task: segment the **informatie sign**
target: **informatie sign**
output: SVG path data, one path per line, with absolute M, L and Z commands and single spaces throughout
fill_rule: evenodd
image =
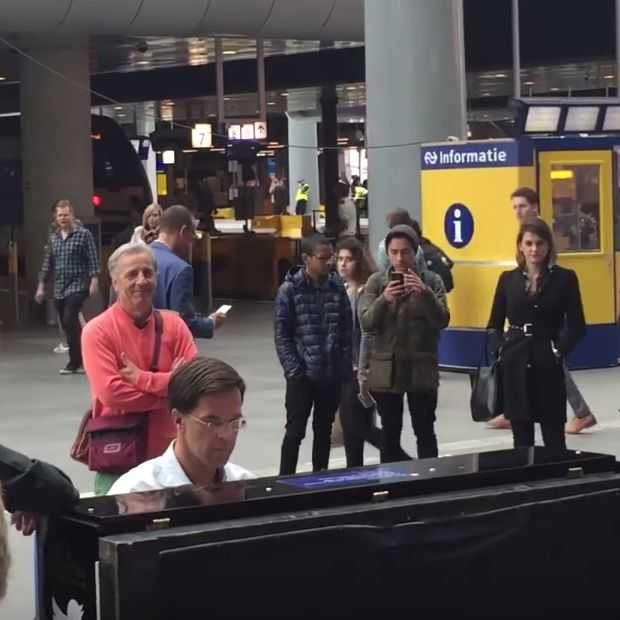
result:
M 473 237 L 474 233 L 474 221 L 472 213 L 465 205 L 456 203 L 450 206 L 445 215 L 444 226 L 446 237 L 449 243 L 454 247 L 459 249 L 464 247 L 469 244 Z

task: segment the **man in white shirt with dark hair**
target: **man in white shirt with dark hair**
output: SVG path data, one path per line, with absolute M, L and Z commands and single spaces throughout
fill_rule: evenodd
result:
M 154 490 L 187 485 L 206 487 L 216 483 L 254 478 L 252 473 L 241 467 L 228 462 L 230 456 L 234 449 L 238 434 L 246 426 L 242 411 L 245 383 L 238 373 L 229 365 L 217 359 L 200 357 L 175 370 L 169 384 L 169 402 L 171 413 L 176 417 L 177 435 L 164 454 L 139 465 L 119 478 L 110 489 L 108 495 L 115 495 Z

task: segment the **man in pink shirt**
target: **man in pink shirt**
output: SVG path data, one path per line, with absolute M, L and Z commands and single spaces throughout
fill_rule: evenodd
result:
M 91 386 L 93 417 L 109 415 L 148 413 L 146 460 L 162 455 L 176 434 L 175 423 L 168 406 L 168 384 L 173 370 L 179 365 L 196 357 L 197 349 L 192 336 L 184 321 L 174 312 L 160 311 L 163 322 L 163 331 L 158 362 L 158 372 L 149 371 L 153 358 L 156 334 L 153 310 L 153 297 L 157 280 L 156 262 L 149 247 L 144 245 L 126 244 L 117 249 L 108 260 L 108 268 L 117 297 L 117 302 L 85 326 L 82 336 L 84 367 Z M 119 476 L 97 472 L 95 480 L 95 492 L 99 495 L 106 493 Z

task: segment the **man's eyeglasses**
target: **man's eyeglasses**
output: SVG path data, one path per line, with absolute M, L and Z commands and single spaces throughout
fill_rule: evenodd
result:
M 242 417 L 234 419 L 229 422 L 225 422 L 215 419 L 210 419 L 204 420 L 194 415 L 189 414 L 188 417 L 192 419 L 204 427 L 212 432 L 219 432 L 223 430 L 230 432 L 238 433 L 247 426 L 247 421 Z

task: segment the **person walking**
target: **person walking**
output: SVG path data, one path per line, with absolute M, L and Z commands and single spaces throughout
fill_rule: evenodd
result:
M 281 450 L 280 475 L 295 474 L 300 445 L 304 437 L 308 418 L 313 414 L 313 439 L 312 460 L 314 472 L 328 469 L 332 426 L 339 403 L 343 383 L 350 379 L 352 371 L 351 342 L 352 323 L 351 306 L 344 287 L 338 275 L 330 271 L 333 254 L 329 241 L 320 234 L 302 239 L 303 266 L 295 268 L 287 275 L 277 294 L 274 315 L 274 332 L 276 351 L 286 379 L 286 428 Z
M 414 432 L 416 436 L 418 458 L 437 457 L 438 449 L 434 426 L 439 384 L 438 349 L 440 331 L 448 325 L 450 317 L 443 283 L 440 277 L 426 268 L 425 263 L 417 264 L 416 257 L 419 247 L 419 238 L 410 226 L 396 225 L 390 231 L 384 241 L 391 267 L 385 272 L 377 273 L 370 277 L 360 300 L 359 314 L 362 330 L 373 338 L 373 345 L 368 360 L 360 370 L 364 382 L 360 383 L 361 397 L 366 398 L 369 389 L 376 400 L 383 430 L 381 453 L 381 462 L 402 461 L 401 437 L 404 397 L 406 393 Z
M 53 274 L 55 306 L 67 339 L 69 351 L 69 363 L 60 371 L 60 375 L 71 375 L 83 372 L 81 345 L 82 326 L 79 318 L 82 306 L 88 297 L 96 295 L 98 291 L 98 278 L 100 267 L 96 246 L 92 235 L 88 229 L 77 225 L 73 207 L 69 200 L 63 199 L 57 201 L 54 206 L 57 229 L 50 235 L 46 248 L 35 299 L 37 303 L 43 303 L 45 299 L 45 289 L 48 278 Z
M 575 415 L 566 423 L 566 433 L 571 434 L 576 434 L 597 424 L 597 420 L 583 396 L 565 362 L 564 363 L 564 376 L 566 384 L 566 393 L 568 402 Z M 539 216 L 539 195 L 534 189 L 527 187 L 522 187 L 515 190 L 511 196 L 512 207 L 519 225 L 530 218 Z M 488 422 L 489 427 L 495 429 L 510 429 L 510 423 L 505 415 L 501 414 Z
M 488 327 L 492 349 L 499 351 L 501 361 L 504 414 L 511 423 L 515 448 L 534 446 L 534 423 L 540 423 L 545 446 L 557 452 L 565 451 L 566 389 L 564 359 L 584 335 L 586 328 L 578 279 L 574 272 L 556 265 L 553 235 L 545 222 L 538 217 L 523 220 L 517 238 L 517 268 L 501 274 L 497 286 Z M 507 320 L 509 329 L 503 331 Z

